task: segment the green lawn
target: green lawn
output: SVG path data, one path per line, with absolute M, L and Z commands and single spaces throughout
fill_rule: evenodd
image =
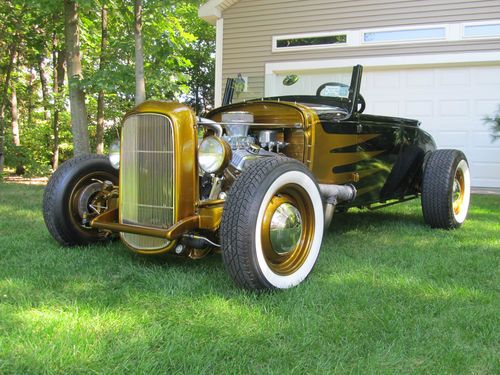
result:
M 499 374 L 499 313 L 500 196 L 473 196 L 470 216 L 463 228 L 454 231 L 432 230 L 424 225 L 418 200 L 373 212 L 355 210 L 336 217 L 324 241 L 318 264 L 307 282 L 292 290 L 258 295 L 237 289 L 226 275 L 219 254 L 196 262 L 169 256 L 160 259 L 136 256 L 119 243 L 83 248 L 60 248 L 48 235 L 41 214 L 42 187 L 0 183 L 0 373 L 160 373 L 341 373 Z

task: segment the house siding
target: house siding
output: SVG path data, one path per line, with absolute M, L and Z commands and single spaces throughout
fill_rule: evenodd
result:
M 449 0 L 389 1 L 361 0 L 356 1 L 308 0 L 241 0 L 223 12 L 224 23 L 223 56 L 223 87 L 228 77 L 234 77 L 239 73 L 249 78 L 248 92 L 240 94 L 239 99 L 260 97 L 264 92 L 265 64 L 270 62 L 354 58 L 402 55 L 491 51 L 500 50 L 500 39 L 483 40 L 449 41 L 414 44 L 385 45 L 356 47 L 340 47 L 302 51 L 288 51 L 272 52 L 272 37 L 278 35 L 363 29 L 370 28 L 478 21 L 493 19 L 500 19 L 500 0 L 478 1 Z

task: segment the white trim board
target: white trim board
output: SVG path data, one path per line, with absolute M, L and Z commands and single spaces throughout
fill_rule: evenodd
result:
M 223 88 L 222 84 L 223 78 L 223 29 L 224 31 L 223 22 L 223 18 L 219 18 L 216 22 L 216 45 L 215 68 L 215 85 L 214 89 L 215 93 L 214 104 L 216 108 L 222 105 L 222 92 Z
M 490 52 L 456 53 L 408 55 L 375 57 L 340 59 L 288 61 L 284 62 L 268 63 L 265 64 L 265 74 L 268 75 L 279 73 L 302 71 L 309 71 L 313 70 L 342 68 L 351 67 L 355 65 L 360 64 L 366 67 L 378 67 L 382 68 L 399 66 L 404 67 L 428 65 L 458 65 L 466 63 L 495 63 L 500 65 L 500 51 L 492 51 Z

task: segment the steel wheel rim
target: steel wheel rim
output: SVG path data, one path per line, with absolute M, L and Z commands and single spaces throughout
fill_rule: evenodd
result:
M 79 205 L 80 196 L 85 188 L 91 184 L 95 183 L 94 179 L 103 181 L 107 180 L 112 181 L 116 184 L 116 177 L 108 173 L 104 172 L 94 172 L 84 176 L 80 178 L 74 186 L 70 193 L 68 204 L 68 208 L 70 216 L 75 228 L 79 229 L 81 231 L 86 233 L 95 231 L 95 229 L 88 227 L 83 226 L 81 220 L 83 219 L 80 214 Z M 89 203 L 91 203 L 89 199 Z
M 453 211 L 455 215 L 459 215 L 463 208 L 464 199 L 465 193 L 465 180 L 464 173 L 462 169 L 457 167 L 455 174 L 453 183 L 452 196 L 452 201 Z
M 305 262 L 310 252 L 314 234 L 315 223 L 314 222 L 314 208 L 311 200 L 307 192 L 299 185 L 291 184 L 282 187 L 278 190 L 267 204 L 261 228 L 261 238 L 264 258 L 268 266 L 274 273 L 284 276 L 290 275 L 297 271 Z M 292 206 L 299 212 L 301 223 L 301 230 L 300 237 L 295 245 L 291 250 L 284 252 L 276 251 L 271 240 L 271 231 L 272 219 L 278 209 L 287 204 Z

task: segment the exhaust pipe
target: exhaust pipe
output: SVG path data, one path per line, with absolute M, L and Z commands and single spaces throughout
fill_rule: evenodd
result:
M 325 203 L 324 213 L 325 217 L 325 221 L 324 228 L 327 229 L 330 225 L 332 220 L 335 207 L 339 202 L 350 202 L 354 200 L 357 192 L 355 187 L 350 184 L 345 185 L 323 184 L 319 184 L 319 189 Z

